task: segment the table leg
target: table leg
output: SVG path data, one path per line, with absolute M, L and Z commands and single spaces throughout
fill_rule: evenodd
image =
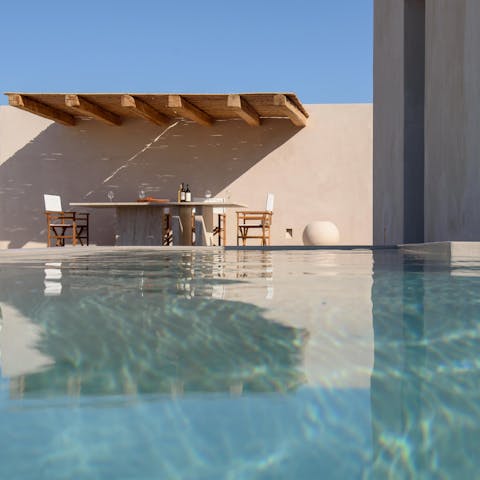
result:
M 192 208 L 194 208 L 190 206 L 182 205 L 179 209 L 179 215 L 181 224 L 181 228 L 180 237 L 181 245 L 188 246 L 192 246 Z

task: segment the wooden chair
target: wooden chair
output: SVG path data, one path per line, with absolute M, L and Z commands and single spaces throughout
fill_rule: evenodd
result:
M 216 224 L 213 228 L 212 232 L 212 237 L 218 237 L 218 246 L 226 246 L 226 215 L 225 208 L 221 207 L 215 207 L 213 209 L 212 208 L 214 219 L 216 215 Z M 224 203 L 226 199 L 222 198 L 211 198 L 204 200 L 207 202 L 217 202 Z
M 165 209 L 162 215 L 162 246 L 169 246 L 173 245 L 173 234 L 172 219 L 172 215 L 169 213 L 169 209 Z
M 241 238 L 242 242 L 242 246 L 246 246 L 247 239 L 260 239 L 262 246 L 270 245 L 270 229 L 272 222 L 274 195 L 272 192 L 267 194 L 266 209 L 263 211 L 237 211 L 237 247 Z
M 47 246 L 52 247 L 52 241 L 55 241 L 54 246 L 65 246 L 65 240 L 71 240 L 73 246 L 76 246 L 79 241 L 81 245 L 89 245 L 89 213 L 71 212 L 66 212 L 62 209 L 60 196 L 56 195 L 49 195 L 45 194 L 44 197 L 46 221 L 47 221 Z
M 225 245 L 226 243 L 226 215 L 224 207 L 213 207 L 213 216 L 217 215 L 217 222 L 211 233 L 212 237 L 218 236 L 218 246 Z M 162 220 L 162 245 L 167 246 L 173 245 L 173 217 L 167 208 L 165 211 Z M 195 234 L 198 227 L 196 224 L 196 209 L 193 207 L 192 216 L 192 222 L 191 226 L 192 234 L 192 245 L 195 245 L 196 241 Z M 218 202 L 224 202 L 224 198 L 211 198 L 207 200 L 203 197 L 194 197 L 193 201 Z
M 218 246 L 225 246 L 226 244 L 226 216 L 225 212 L 221 212 L 223 213 L 217 213 L 217 225 L 213 228 L 213 232 L 212 233 L 214 237 L 218 235 Z M 216 209 L 212 209 L 214 210 L 214 215 Z

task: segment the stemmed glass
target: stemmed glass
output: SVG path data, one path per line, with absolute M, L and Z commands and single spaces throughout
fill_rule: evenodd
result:
M 142 200 L 146 197 L 146 195 L 145 191 L 141 188 L 140 190 L 139 188 L 138 197 L 141 201 Z
M 107 197 L 108 198 L 111 203 L 114 197 L 114 193 L 111 189 L 109 192 L 108 190 Z

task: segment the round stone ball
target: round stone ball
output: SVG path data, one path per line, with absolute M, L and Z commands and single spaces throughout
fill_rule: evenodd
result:
M 340 239 L 339 231 L 335 224 L 329 221 L 313 221 L 306 226 L 303 232 L 303 239 L 304 245 L 310 246 L 327 245 L 334 245 L 339 243 L 339 237 Z

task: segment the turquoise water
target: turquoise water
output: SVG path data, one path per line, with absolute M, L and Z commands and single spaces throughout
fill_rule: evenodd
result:
M 480 442 L 480 263 L 474 259 L 456 259 L 407 254 L 397 250 L 307 251 L 121 251 L 78 254 L 82 249 L 66 249 L 61 261 L 56 253 L 0 258 L 0 426 L 0 479 L 344 479 L 477 478 L 480 466 L 477 453 Z

